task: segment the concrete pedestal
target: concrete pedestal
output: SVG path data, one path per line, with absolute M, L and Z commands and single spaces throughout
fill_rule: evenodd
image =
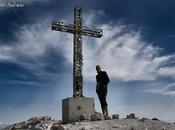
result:
M 94 98 L 88 97 L 74 97 L 76 98 L 68 97 L 70 98 L 63 99 L 62 102 L 62 119 L 63 123 L 66 123 L 75 122 L 80 120 L 80 116 L 83 114 L 85 114 L 91 116 L 93 114 L 95 114 L 95 109 Z

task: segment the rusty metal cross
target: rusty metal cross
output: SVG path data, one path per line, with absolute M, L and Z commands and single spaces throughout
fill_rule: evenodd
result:
M 83 80 L 82 69 L 83 63 L 82 46 L 82 35 L 93 37 L 97 37 L 98 38 L 102 37 L 103 33 L 102 30 L 98 29 L 92 29 L 85 27 L 87 26 L 82 26 L 82 22 L 81 9 L 82 11 L 81 7 L 77 6 L 76 5 L 74 12 L 74 24 L 66 24 L 62 22 L 60 22 L 56 20 L 53 21 L 52 26 L 52 30 L 66 32 L 72 33 L 74 34 L 73 59 L 73 97 L 83 97 Z

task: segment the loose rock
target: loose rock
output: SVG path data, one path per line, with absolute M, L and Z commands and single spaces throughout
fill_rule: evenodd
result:
M 147 120 L 148 120 L 150 119 L 144 117 L 142 118 L 138 121 L 145 122 Z
M 134 113 L 130 113 L 130 114 L 129 116 L 128 114 L 126 118 L 129 119 L 136 119 L 135 114 Z
M 119 119 L 119 114 L 114 114 L 113 116 L 112 114 L 112 119 Z
M 86 114 L 82 114 L 81 116 L 80 114 L 80 121 L 90 121 L 90 116 Z
M 158 121 L 160 120 L 156 118 L 152 118 L 152 120 Z
M 91 115 L 91 121 L 93 121 L 104 120 L 103 115 L 104 114 L 99 113 L 101 114 L 98 113 L 94 113 L 96 114 Z

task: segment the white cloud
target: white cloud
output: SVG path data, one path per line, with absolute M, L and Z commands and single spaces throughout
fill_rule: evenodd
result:
M 1 46 L 0 51 L 0 61 L 4 61 L 7 60 L 8 61 L 13 59 L 13 55 L 12 57 L 11 52 L 13 48 L 9 46 Z
M 17 50 L 20 50 L 20 53 L 28 56 L 32 58 L 35 58 L 44 54 L 46 50 L 50 47 L 52 47 L 57 48 L 59 51 L 66 48 L 64 47 L 63 49 L 64 44 L 68 45 L 67 44 L 68 41 L 71 41 L 71 39 L 68 35 L 60 34 L 57 33 L 51 30 L 51 23 L 48 23 L 44 29 L 44 25 L 37 23 L 39 24 L 34 24 L 31 26 L 26 26 L 22 27 L 18 33 L 17 32 L 17 37 L 19 41 L 18 45 L 16 47 Z M 49 27 L 50 24 L 50 29 Z
M 175 83 L 171 83 L 167 85 L 162 87 L 158 86 L 158 87 L 152 89 L 144 90 L 146 92 L 157 94 L 159 94 L 167 96 L 175 96 Z
M 172 67 L 164 67 L 159 69 L 159 74 L 163 76 L 172 77 L 174 77 L 175 73 L 175 67 L 174 66 Z
M 102 28 L 112 28 L 109 30 L 104 30 L 104 35 L 102 38 L 95 41 L 94 45 L 86 43 L 82 44 L 85 46 L 85 73 L 88 78 L 92 78 L 95 74 L 96 73 L 91 70 L 93 69 L 94 70 L 95 65 L 98 64 L 102 65 L 109 73 L 111 78 L 127 81 L 136 80 L 155 80 L 160 74 L 158 72 L 162 65 L 168 62 L 170 62 L 170 59 L 175 55 L 171 55 L 159 56 L 160 48 L 152 46 L 151 44 L 147 43 L 141 39 L 141 37 L 140 33 L 130 29 L 123 25 L 113 25 L 107 24 L 102 26 Z M 122 33 L 126 28 L 130 32 Z M 164 76 L 164 74 L 160 75 Z
M 70 54 L 72 50 L 73 42 L 72 44 L 73 39 L 72 35 L 68 34 L 66 35 L 63 33 L 59 33 L 51 30 L 51 22 L 47 20 L 47 23 L 45 20 L 43 24 L 39 24 L 41 23 L 23 26 L 22 26 L 19 31 L 17 31 L 16 35 L 17 41 L 12 41 L 14 42 L 9 44 L 12 46 L 6 45 L 2 45 L 0 48 L 0 61 L 8 61 L 16 63 L 21 65 L 29 69 L 35 73 L 35 74 L 40 75 L 41 73 L 46 76 L 46 72 L 43 72 L 42 68 L 43 69 L 47 63 L 46 62 L 41 60 L 41 57 L 44 57 L 46 52 L 49 48 L 54 48 L 58 50 L 58 52 L 66 54 L 67 53 L 71 55 L 65 55 L 66 59 L 72 58 L 72 53 Z M 29 61 L 34 61 L 30 63 Z M 30 60 L 25 60 L 28 59 Z
M 101 26 L 103 30 L 104 34 L 102 38 L 98 39 L 89 38 L 85 37 L 83 41 L 84 65 L 84 72 L 85 80 L 94 80 L 94 76 L 96 75 L 95 68 L 95 64 L 100 64 L 108 73 L 110 77 L 114 79 L 123 81 L 144 80 L 155 80 L 161 77 L 174 76 L 174 67 L 168 66 L 162 67 L 166 64 L 170 62 L 172 58 L 175 58 L 175 54 L 169 55 L 159 56 L 159 54 L 162 50 L 161 48 L 153 46 L 151 43 L 148 43 L 143 40 L 140 32 L 133 30 L 129 26 L 120 24 L 113 24 L 109 23 Z M 61 32 L 51 31 L 51 20 L 42 20 L 44 22 L 30 25 L 26 25 L 20 28 L 20 29 L 16 34 L 18 41 L 14 46 L 8 47 L 8 46 L 1 48 L 0 59 L 3 60 L 3 57 L 10 60 L 12 59 L 17 62 L 25 65 L 31 69 L 37 68 L 37 70 L 46 64 L 38 59 L 39 57 L 44 55 L 48 48 L 52 47 L 63 54 L 67 60 L 69 64 L 72 64 L 73 55 L 73 38 L 72 34 L 65 33 Z M 36 61 L 38 67 L 29 63 L 24 63 L 27 61 L 22 61 L 20 58 L 21 55 L 32 59 Z M 92 22 L 95 17 L 93 17 L 92 14 L 86 17 L 86 24 L 88 25 Z

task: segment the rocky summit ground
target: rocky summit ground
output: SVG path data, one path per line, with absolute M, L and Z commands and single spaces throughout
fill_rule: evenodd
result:
M 49 117 L 34 117 L 30 119 L 29 120 L 17 123 L 9 126 L 3 129 L 4 130 L 175 130 L 175 124 L 170 123 L 166 123 L 162 121 L 157 120 L 156 118 L 152 120 L 150 119 L 144 118 L 140 119 L 136 118 L 132 119 L 113 119 L 94 121 L 86 121 L 76 122 L 68 124 L 62 124 L 61 121 L 54 120 L 53 118 Z
M 137 119 L 118 119 L 116 120 L 109 120 L 103 121 L 85 122 L 78 122 L 73 124 L 61 125 L 55 129 L 53 130 L 175 130 L 175 125 L 172 124 L 159 121 L 148 120 L 142 121 L 141 121 Z

